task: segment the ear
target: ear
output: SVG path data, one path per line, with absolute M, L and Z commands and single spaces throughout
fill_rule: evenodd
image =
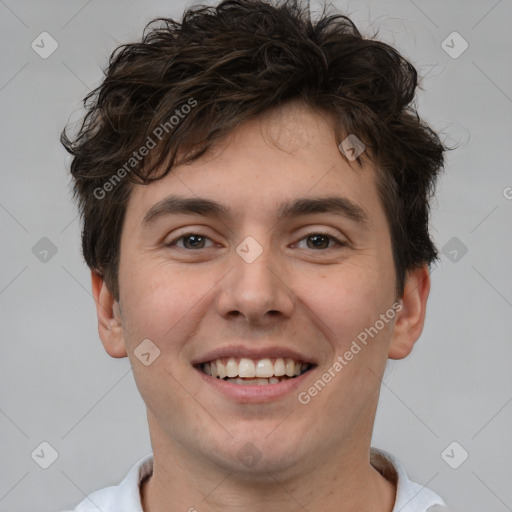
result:
M 98 321 L 98 330 L 100 338 L 106 351 L 111 357 L 117 358 L 128 357 L 125 346 L 119 305 L 108 288 L 102 276 L 91 270 L 92 290 L 96 306 Z
M 430 289 L 430 275 L 427 264 L 411 270 L 407 272 L 406 280 L 402 300 L 402 309 L 397 313 L 392 341 L 389 348 L 388 357 L 391 359 L 402 359 L 409 355 L 413 348 L 423 329 L 425 318 L 427 301 Z

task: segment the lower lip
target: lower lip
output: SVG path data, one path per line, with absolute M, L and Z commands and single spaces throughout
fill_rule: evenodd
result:
M 228 398 L 232 399 L 239 402 L 250 403 L 259 403 L 268 402 L 292 393 L 300 386 L 309 375 L 312 369 L 310 369 L 301 375 L 283 381 L 275 384 L 261 384 L 247 385 L 237 384 L 207 375 L 199 369 L 197 369 L 202 379 L 208 384 Z

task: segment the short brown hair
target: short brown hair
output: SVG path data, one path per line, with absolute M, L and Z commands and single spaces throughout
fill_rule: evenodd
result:
M 260 0 L 224 0 L 216 6 L 194 6 L 185 11 L 181 23 L 169 18 L 157 18 L 146 26 L 141 41 L 120 46 L 111 55 L 103 82 L 83 99 L 86 112 L 77 136 L 71 141 L 63 130 L 60 141 L 74 157 L 71 164 L 74 195 L 77 199 L 82 220 L 82 249 L 84 258 L 89 267 L 103 276 L 114 297 L 119 300 L 118 268 L 121 232 L 127 203 L 133 183 L 148 183 L 167 175 L 173 166 L 197 159 L 244 121 L 291 101 L 299 101 L 337 120 L 336 134 L 338 142 L 353 133 L 367 148 L 356 160 L 361 167 L 363 157 L 375 164 L 379 192 L 390 228 L 398 297 L 403 295 L 406 271 L 436 259 L 438 254 L 429 234 L 429 204 L 439 172 L 443 169 L 445 147 L 436 133 L 421 120 L 413 104 L 418 79 L 416 69 L 391 46 L 372 38 L 364 38 L 347 15 L 323 13 L 315 22 L 297 0 L 287 0 L 271 3 Z

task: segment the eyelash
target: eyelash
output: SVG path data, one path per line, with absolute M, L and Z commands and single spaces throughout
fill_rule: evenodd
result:
M 327 238 L 335 242 L 338 246 L 343 247 L 347 245 L 347 243 L 341 241 L 329 233 L 319 232 L 314 231 L 314 232 L 309 233 L 302 237 L 299 242 L 305 239 L 315 236 L 322 236 Z M 181 235 L 165 245 L 169 247 L 175 246 L 177 242 L 183 239 L 190 237 L 195 236 L 210 240 L 210 238 L 199 233 L 195 232 L 190 232 Z M 181 249 L 194 251 L 195 250 L 205 249 L 204 248 L 196 249 L 188 249 L 180 246 Z M 334 247 L 328 247 L 325 249 L 317 249 L 320 250 L 332 249 Z

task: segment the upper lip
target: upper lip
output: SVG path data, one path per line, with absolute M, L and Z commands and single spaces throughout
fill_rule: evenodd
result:
M 192 365 L 198 365 L 218 359 L 227 357 L 244 358 L 255 360 L 260 360 L 266 358 L 287 358 L 306 363 L 317 364 L 314 358 L 305 355 L 295 350 L 288 348 L 275 346 L 263 347 L 245 347 L 241 345 L 229 345 L 231 346 L 220 347 L 204 354 L 196 358 L 192 361 Z

